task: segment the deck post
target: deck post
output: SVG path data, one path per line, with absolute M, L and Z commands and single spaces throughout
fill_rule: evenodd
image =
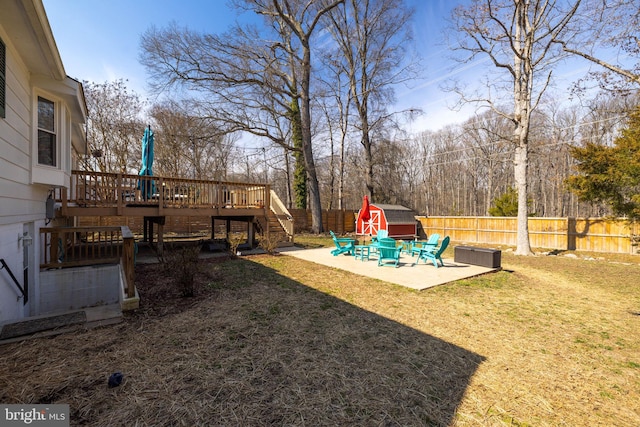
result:
M 48 261 L 51 263 L 58 262 L 59 256 L 59 237 L 58 232 L 52 232 L 50 238 L 50 257 Z
M 126 281 L 126 287 L 127 285 L 126 293 L 128 298 L 132 298 L 135 297 L 135 244 L 133 235 L 128 227 L 122 225 L 121 230 L 123 241 L 123 250 L 122 259 L 124 274 Z
M 254 239 L 255 231 L 254 224 L 252 220 L 248 220 L 247 223 L 248 224 L 247 229 L 247 242 L 250 247 L 253 248 L 254 244 Z
M 165 184 L 162 177 L 160 177 L 158 181 L 158 212 L 159 216 L 163 216 L 163 211 L 165 200 L 165 187 L 164 189 Z
M 268 183 L 264 188 L 264 203 L 265 215 L 268 215 L 268 212 L 270 212 L 271 203 L 270 186 Z
M 143 217 L 143 241 L 145 242 L 149 242 L 149 232 L 148 234 L 149 220 L 147 216 Z
M 68 200 L 67 189 L 66 187 L 62 187 L 60 192 L 61 196 L 61 212 L 62 216 L 67 216 L 67 208 Z
M 157 242 L 158 240 L 157 247 L 157 252 L 159 256 L 163 256 L 163 237 L 164 229 L 163 231 L 164 225 L 164 221 L 159 221 L 158 224 L 158 237 Z
M 154 239 L 153 222 L 149 217 L 147 220 L 148 232 L 147 236 L 148 240 L 148 241 L 152 246 Z

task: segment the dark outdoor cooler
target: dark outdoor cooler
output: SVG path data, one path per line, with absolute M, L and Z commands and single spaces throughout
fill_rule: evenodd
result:
M 493 249 L 474 247 L 456 246 L 454 249 L 454 261 L 462 263 L 481 266 L 491 268 L 500 268 L 501 264 L 501 251 Z

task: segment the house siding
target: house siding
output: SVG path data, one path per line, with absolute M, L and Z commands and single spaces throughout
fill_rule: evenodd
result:
M 5 117 L 0 119 L 0 259 L 4 260 L 22 288 L 28 288 L 28 304 L 24 304 L 20 292 L 6 269 L 0 270 L 0 325 L 8 321 L 37 314 L 41 296 L 39 268 L 41 247 L 39 230 L 46 226 L 46 200 L 54 186 L 68 185 L 71 165 L 71 127 L 72 115 L 69 102 L 74 102 L 73 96 L 65 98 L 64 90 L 74 90 L 73 80 L 60 81 L 60 74 L 64 75 L 64 71 L 56 60 L 59 56 L 58 51 L 51 51 L 54 59 L 48 62 L 34 52 L 56 48 L 41 39 L 27 39 L 23 33 L 12 39 L 8 33 L 16 30 L 20 32 L 25 26 L 40 25 L 41 21 L 19 12 L 23 6 L 29 10 L 29 2 L 17 2 L 5 4 L 8 15 L 0 16 L 0 36 L 6 47 L 6 82 Z M 44 167 L 37 164 L 37 140 L 34 125 L 37 113 L 36 100 L 38 95 L 42 95 L 56 102 L 56 120 L 59 163 L 58 168 Z M 41 0 L 33 0 L 33 10 L 42 10 Z M 40 34 L 51 30 L 45 26 L 28 34 Z M 28 272 L 28 287 L 23 283 L 25 266 Z M 22 238 L 26 231 L 32 241 L 25 242 Z M 39 72 L 32 70 L 33 66 L 38 67 Z M 74 112 L 79 107 L 74 103 Z M 79 115 L 87 114 L 85 109 Z
M 34 230 L 36 221 L 42 227 L 47 191 L 45 187 L 31 186 L 31 146 L 31 128 L 30 124 L 32 115 L 29 84 L 29 74 L 25 66 L 19 60 L 7 34 L 0 28 L 0 34 L 6 46 L 6 117 L 0 120 L 0 258 L 4 260 L 19 284 L 24 288 L 24 264 L 29 265 L 30 286 L 28 286 L 30 295 L 33 299 L 39 281 L 36 274 L 34 251 L 38 238 L 33 231 L 29 233 L 33 239 L 30 246 L 28 263 L 25 263 L 23 241 L 19 240 L 25 229 Z M 0 273 L 0 322 L 22 318 L 31 314 L 31 304 L 24 305 L 20 292 L 5 268 Z
M 7 96 L 6 101 L 7 111 L 6 118 L 0 120 L 0 198 L 2 202 L 0 206 L 0 225 L 12 225 L 18 223 L 22 230 L 22 223 L 35 221 L 44 218 L 44 213 L 47 188 L 31 185 L 31 128 L 32 108 L 31 91 L 29 87 L 29 75 L 25 67 L 17 57 L 15 50 L 3 30 L 0 34 L 7 46 Z

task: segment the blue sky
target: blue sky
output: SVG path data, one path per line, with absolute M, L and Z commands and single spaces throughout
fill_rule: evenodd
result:
M 73 78 L 100 83 L 122 79 L 127 80 L 127 86 L 146 99 L 146 71 L 139 61 L 140 47 L 140 36 L 151 26 L 163 27 L 173 22 L 191 29 L 212 33 L 224 32 L 236 21 L 259 20 L 253 13 L 238 15 L 238 11 L 229 7 L 225 0 L 42 0 L 67 74 Z M 442 35 L 446 27 L 446 22 L 455 6 L 469 0 L 407 0 L 416 10 L 413 22 L 416 47 L 424 57 L 423 78 L 412 83 L 413 88 L 399 87 L 396 92 L 398 103 L 392 110 L 400 110 L 410 108 L 422 108 L 425 114 L 407 126 L 409 132 L 415 133 L 427 129 L 436 130 L 447 124 L 463 121 L 473 113 L 471 105 L 459 113 L 448 108 L 456 102 L 455 94 L 443 92 L 440 88 L 445 79 L 453 75 L 473 80 L 482 76 L 478 62 L 451 69 L 451 63 L 447 61 L 448 51 L 441 43 Z M 568 81 L 578 79 L 586 70 L 587 66 L 583 63 L 578 67 L 571 67 L 566 75 Z
M 197 30 L 214 33 L 223 32 L 237 20 L 243 21 L 257 19 L 253 14 L 238 15 L 237 11 L 228 7 L 225 0 L 42 0 L 67 74 L 76 79 L 101 83 L 118 79 L 127 79 L 127 86 L 146 98 L 146 71 L 138 61 L 139 55 L 140 36 L 152 25 L 162 27 L 172 22 Z M 411 124 L 411 131 L 416 132 L 425 129 L 436 129 L 445 124 L 461 120 L 465 117 L 446 108 L 454 102 L 453 96 L 437 89 L 444 71 L 442 62 L 445 53 L 439 43 L 446 19 L 457 2 L 446 0 L 409 0 L 416 9 L 414 35 L 418 47 L 426 58 L 425 79 L 414 83 L 415 89 L 397 88 L 398 110 L 416 107 L 423 108 L 426 114 Z
M 197 30 L 212 32 L 223 31 L 233 23 L 237 16 L 235 11 L 228 8 L 225 0 L 91 0 L 42 0 L 67 74 L 77 79 L 98 82 L 110 81 L 121 78 L 129 81 L 128 86 L 142 94 L 146 88 L 146 74 L 144 68 L 139 62 L 140 36 L 152 25 L 162 27 L 172 22 Z

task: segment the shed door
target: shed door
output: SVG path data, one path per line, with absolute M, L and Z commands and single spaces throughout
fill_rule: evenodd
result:
M 363 234 L 376 235 L 380 227 L 381 211 L 377 210 L 371 210 L 370 212 L 371 216 L 370 220 L 366 222 L 363 222 Z

